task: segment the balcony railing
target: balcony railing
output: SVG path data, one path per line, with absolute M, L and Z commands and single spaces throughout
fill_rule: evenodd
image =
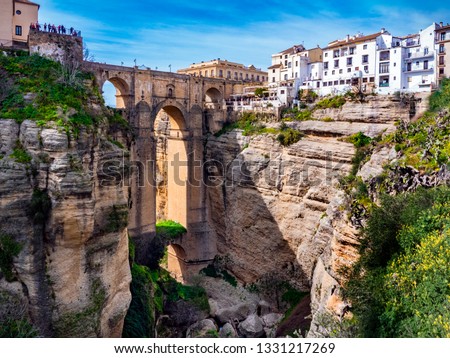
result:
M 404 69 L 403 73 L 404 72 L 426 72 L 435 70 L 432 68 L 434 67 L 430 67 L 428 68 L 413 68 L 407 69 L 409 68 Z
M 418 52 L 412 53 L 410 53 L 408 59 L 417 59 L 422 58 L 433 57 L 434 55 L 434 51 L 429 51 L 431 52 L 426 53 L 422 51 Z
M 407 40 L 405 44 L 407 47 L 416 46 L 420 45 L 420 40 Z
M 388 83 L 381 83 L 380 82 L 379 87 L 389 87 L 390 84 Z

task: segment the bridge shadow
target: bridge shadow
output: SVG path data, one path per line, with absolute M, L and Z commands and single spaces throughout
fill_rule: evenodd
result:
M 248 288 L 260 292 L 262 298 L 271 303 L 273 311 L 284 311 L 290 305 L 281 297 L 288 291 L 310 291 L 310 278 L 298 263 L 297 250 L 300 242 L 306 239 L 308 230 L 302 231 L 295 222 L 295 215 L 301 220 L 301 197 L 307 191 L 300 189 L 308 184 L 299 182 L 299 177 L 286 178 L 287 167 L 294 163 L 282 160 L 282 150 L 275 141 L 267 138 L 265 145 L 261 145 L 261 141 L 242 136 L 241 132 L 234 131 L 223 134 L 219 137 L 208 136 L 206 169 L 209 220 L 216 236 L 218 253 L 226 264 L 226 269 Z

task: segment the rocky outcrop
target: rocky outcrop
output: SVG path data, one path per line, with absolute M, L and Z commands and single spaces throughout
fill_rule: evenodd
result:
M 316 109 L 313 113 L 313 117 L 320 120 L 326 118 L 330 118 L 336 121 L 355 122 L 375 124 L 385 123 L 386 124 L 392 123 L 393 121 L 400 120 L 408 121 L 410 117 L 410 102 L 402 102 L 401 99 L 394 96 L 369 96 L 362 102 L 347 101 L 341 108 Z
M 208 189 L 211 219 L 218 236 L 218 250 L 221 255 L 226 255 L 230 258 L 229 270 L 242 281 L 248 283 L 256 281 L 265 275 L 275 273 L 279 280 L 288 282 L 301 289 L 309 289 L 314 259 L 298 260 L 299 255 L 314 257 L 315 248 L 312 240 L 319 221 L 336 191 L 334 187 L 340 174 L 348 172 L 354 151 L 354 145 L 339 141 L 335 138 L 310 136 L 287 148 L 280 146 L 273 136 L 265 135 L 254 137 L 245 137 L 239 132 L 234 131 L 208 141 L 208 157 L 217 164 L 212 172 L 224 180 L 218 185 L 210 185 Z
M 12 120 L 0 120 L 0 231 L 9 236 L 22 247 L 12 264 L 13 280 L 9 283 L 3 274 L 0 278 L 0 311 L 9 297 L 24 303 L 23 318 L 30 321 L 43 336 L 94 337 L 120 337 L 124 320 L 131 298 L 129 287 L 131 278 L 128 260 L 128 239 L 126 227 L 127 201 L 126 173 L 123 169 L 128 159 L 128 153 L 107 140 L 106 128 L 80 130 L 78 138 L 74 140 L 54 124 L 50 123 L 44 128 L 38 127 L 35 122 L 26 120 L 20 126 Z

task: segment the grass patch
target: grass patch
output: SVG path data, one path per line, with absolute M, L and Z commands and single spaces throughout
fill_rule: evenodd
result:
M 316 103 L 315 108 L 316 109 L 340 108 L 346 103 L 346 100 L 344 96 L 337 95 L 339 96 L 327 97 L 322 99 Z
M 182 225 L 179 223 L 172 220 L 164 220 L 156 223 L 156 231 L 157 235 L 159 235 L 167 239 L 175 239 L 179 237 L 183 234 L 187 232 L 186 228 Z

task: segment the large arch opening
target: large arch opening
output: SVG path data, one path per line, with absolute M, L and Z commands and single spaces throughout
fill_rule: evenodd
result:
M 126 108 L 128 104 L 129 94 L 130 93 L 128 84 L 124 80 L 117 77 L 114 77 L 109 79 L 104 83 L 102 87 L 103 97 L 107 105 L 114 108 L 121 109 Z
M 220 91 L 215 88 L 211 88 L 206 91 L 204 100 L 205 102 L 205 106 L 208 108 L 212 108 L 219 109 L 215 107 L 219 107 L 222 100 L 222 95 Z
M 188 224 L 188 133 L 185 119 L 181 110 L 177 107 L 172 105 L 168 105 L 159 110 L 154 121 L 154 136 L 156 144 L 156 217 L 157 221 L 168 220 L 172 220 L 177 222 L 187 228 Z M 168 257 L 167 264 L 167 268 L 173 277 L 179 281 L 183 281 L 183 274 L 186 268 L 186 252 L 181 246 L 171 243 L 167 249 Z

